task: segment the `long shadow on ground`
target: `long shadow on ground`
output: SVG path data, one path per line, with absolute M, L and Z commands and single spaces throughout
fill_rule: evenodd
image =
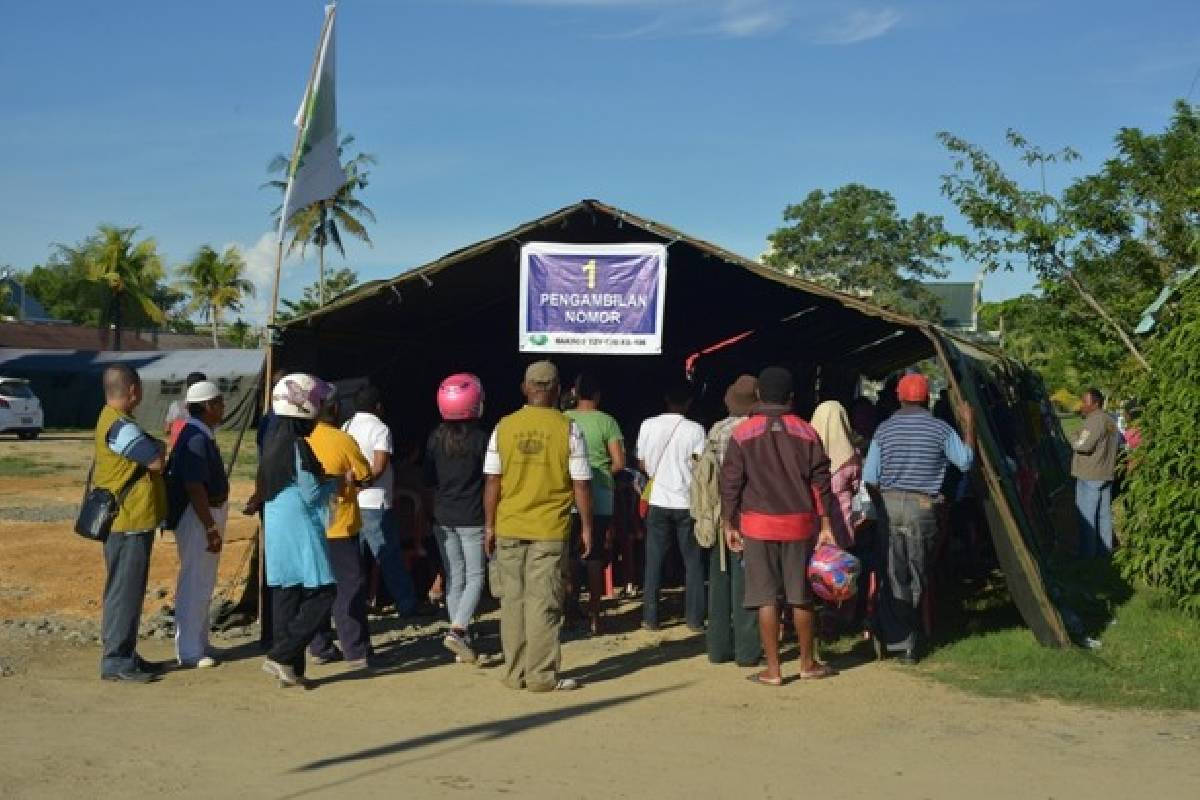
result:
M 689 684 L 678 684 L 673 686 L 544 711 L 457 727 L 434 733 L 404 739 L 388 744 L 328 757 L 297 766 L 288 772 L 292 774 L 314 773 L 329 768 L 387 757 L 447 742 L 459 742 L 452 747 L 420 757 L 378 767 L 359 774 L 283 796 L 282 800 L 326 792 L 331 789 L 427 758 L 439 757 L 475 745 L 498 740 L 595 712 L 624 705 L 657 695 L 685 688 Z

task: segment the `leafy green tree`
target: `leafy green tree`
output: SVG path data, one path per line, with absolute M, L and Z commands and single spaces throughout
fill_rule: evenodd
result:
M 13 300 L 10 286 L 6 283 L 0 283 L 0 316 L 14 316 L 19 312 Z M 11 275 L 12 271 L 11 268 L 4 267 L 0 267 L 0 278 Z
M 944 131 L 937 136 L 954 158 L 953 172 L 942 176 L 942 190 L 974 228 L 974 238 L 959 237 L 957 243 L 966 257 L 981 264 L 986 271 L 1010 270 L 1022 263 L 1037 275 L 1043 289 L 1051 293 L 1067 287 L 1100 319 L 1144 369 L 1150 366 L 1129 332 L 1126 325 L 1086 282 L 1089 275 L 1104 274 L 1104 266 L 1122 257 L 1121 247 L 1127 235 L 1117 225 L 1121 215 L 1115 197 L 1103 208 L 1072 190 L 1060 197 L 1046 191 L 1044 179 L 1046 166 L 1078 160 L 1078 154 L 1069 148 L 1047 152 L 1010 129 L 1006 139 L 1025 165 L 1037 168 L 1042 176 L 1041 188 L 1026 188 L 1008 175 L 998 161 L 981 148 Z M 1102 199 L 1099 191 L 1086 198 L 1092 201 Z M 1112 229 L 1101 228 L 1101 216 Z
M 1089 317 L 1085 306 L 1073 297 L 1061 299 L 1048 294 L 1026 294 L 1000 302 L 983 304 L 980 309 L 980 325 L 986 330 L 1000 333 L 1000 348 L 1008 355 L 1021 361 L 1039 373 L 1049 390 L 1065 389 L 1076 396 L 1085 388 L 1094 385 L 1116 394 L 1128 393 L 1123 347 L 1115 339 L 1096 336 L 1094 320 Z
M 188 263 L 179 267 L 178 271 L 182 279 L 180 285 L 190 297 L 188 309 L 193 312 L 200 312 L 202 319 L 210 321 L 214 349 L 219 347 L 218 330 L 222 313 L 227 310 L 236 312 L 242 310 L 244 299 L 255 296 L 255 286 L 245 276 L 246 265 L 238 247 L 228 247 L 223 254 L 218 254 L 210 245 L 203 245 Z
M 110 326 L 113 331 L 113 349 L 120 351 L 123 328 L 132 325 L 161 325 L 166 319 L 153 297 L 165 274 L 163 263 L 154 240 L 149 238 L 134 242 L 138 227 L 126 228 L 101 224 L 96 233 L 74 246 L 56 245 L 55 261 L 65 266 L 63 273 L 68 283 L 75 281 L 79 310 L 96 309 L 100 326 Z
M 299 300 L 282 299 L 281 304 L 283 308 L 276 317 L 280 321 L 288 321 L 315 311 L 322 307 L 321 297 L 332 299 L 348 291 L 358 283 L 358 277 L 355 271 L 343 267 L 325 278 L 324 285 L 314 283 L 305 287 Z
M 81 261 L 70 262 L 64 261 L 61 252 L 55 252 L 46 264 L 33 267 L 22 279 L 26 291 L 38 298 L 52 318 L 69 321 L 78 324 L 99 325 L 99 309 L 90 306 L 84 296 L 88 294 L 84 269 Z
M 189 318 L 192 313 L 189 309 L 190 297 L 178 287 L 163 282 L 156 289 L 152 296 L 156 305 L 163 311 L 165 319 L 165 327 L 169 332 L 191 334 L 195 332 L 195 323 Z
M 229 341 L 234 347 L 242 349 L 252 349 L 258 346 L 258 338 L 252 327 L 246 322 L 239 317 L 235 322 L 229 325 L 226 332 L 226 336 Z
M 877 304 L 929 320 L 941 319 L 937 298 L 921 286 L 922 279 L 946 277 L 944 266 L 949 258 L 943 251 L 950 241 L 941 217 L 918 213 L 908 219 L 899 214 L 891 193 L 858 184 L 847 184 L 827 194 L 821 190 L 812 190 L 802 202 L 784 209 L 785 225 L 769 236 L 770 250 L 764 261 L 771 267 L 847 293 L 868 293 Z
M 1122 542 L 1115 559 L 1123 575 L 1161 589 L 1173 603 L 1194 616 L 1200 616 L 1200 441 L 1195 434 L 1196 420 L 1200 418 L 1200 280 L 1194 279 L 1183 287 L 1177 304 L 1159 317 L 1158 333 L 1147 348 L 1154 371 L 1142 377 L 1138 395 L 1144 406 L 1131 422 L 1143 433 L 1143 443 L 1130 454 L 1128 477 L 1122 501 L 1125 513 L 1121 533 Z
M 332 198 L 312 204 L 293 215 L 286 226 L 290 236 L 289 253 L 299 248 L 302 255 L 310 243 L 318 249 L 319 270 L 317 304 L 324 305 L 327 296 L 319 292 L 325 284 L 325 247 L 331 243 L 344 258 L 343 232 L 368 244 L 372 244 L 365 222 L 375 222 L 375 215 L 371 209 L 358 199 L 358 195 L 367 188 L 369 181 L 369 168 L 378 162 L 373 155 L 359 152 L 342 164 L 347 180 Z M 268 164 L 268 173 L 282 176 L 263 185 L 280 190 L 281 196 L 286 192 L 287 182 L 286 176 L 290 161 L 286 155 L 278 154 Z M 354 145 L 354 136 L 348 135 L 340 140 L 338 147 L 339 158 Z M 276 227 L 282 210 L 282 204 L 273 211 Z

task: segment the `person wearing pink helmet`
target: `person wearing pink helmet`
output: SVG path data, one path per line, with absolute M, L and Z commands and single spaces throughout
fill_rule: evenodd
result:
M 424 463 L 426 483 L 434 489 L 434 530 L 446 576 L 445 599 L 451 626 L 443 641 L 444 646 L 463 662 L 472 663 L 477 659 L 469 634 L 469 626 L 481 596 L 485 570 L 483 488 L 483 462 L 489 436 L 479 423 L 483 413 L 484 393 L 481 382 L 473 374 L 461 373 L 446 377 L 437 390 L 437 404 L 443 421 L 428 438 Z

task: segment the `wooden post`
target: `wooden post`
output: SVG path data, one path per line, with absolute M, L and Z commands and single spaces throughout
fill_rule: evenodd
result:
M 264 413 L 270 409 L 272 387 L 271 378 L 275 368 L 275 343 L 271 340 L 275 324 L 278 304 L 287 217 L 287 202 L 291 191 L 293 178 L 292 168 L 298 156 L 307 119 L 300 118 L 288 170 L 288 181 L 279 223 L 276 260 L 272 292 L 272 298 L 268 319 L 266 355 L 263 379 L 263 405 Z M 258 533 L 259 557 L 259 606 L 260 642 L 264 644 L 271 639 L 270 626 L 271 615 L 268 605 L 270 598 L 266 586 L 265 553 L 265 528 L 260 524 Z M 302 111 L 306 113 L 317 71 L 322 47 L 329 26 L 332 22 L 333 13 L 327 13 L 323 23 L 305 92 Z M 332 5 L 336 14 L 336 1 Z

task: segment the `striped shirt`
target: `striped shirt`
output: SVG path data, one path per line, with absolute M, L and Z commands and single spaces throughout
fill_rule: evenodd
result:
M 945 422 L 934 417 L 925 409 L 918 407 L 905 407 L 879 426 L 871 443 L 863 473 L 863 480 L 882 489 L 914 492 L 936 497 L 940 493 L 947 465 L 952 463 L 965 474 L 973 463 L 973 452 L 963 442 L 955 430 Z

